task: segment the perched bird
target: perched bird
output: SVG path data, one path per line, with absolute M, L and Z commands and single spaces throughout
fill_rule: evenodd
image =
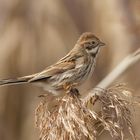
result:
M 61 59 L 56 63 L 48 67 L 44 70 L 41 72 L 27 76 L 21 77 L 14 79 L 8 79 L 0 80 L 0 86 L 5 85 L 23 84 L 27 83 L 31 83 L 37 85 L 54 94 L 55 95 L 59 95 L 63 91 L 73 88 L 77 89 L 79 85 L 80 83 L 80 85 L 86 80 L 90 73 L 93 73 L 96 61 L 96 58 L 98 54 L 101 47 L 105 45 L 105 44 L 98 39 L 94 34 L 89 32 L 84 32 L 80 37 L 74 47 L 66 56 Z

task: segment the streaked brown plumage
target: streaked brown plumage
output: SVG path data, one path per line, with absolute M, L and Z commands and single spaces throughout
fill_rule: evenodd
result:
M 21 77 L 14 79 L 1 80 L 0 83 L 1 87 L 3 85 L 24 84 L 22 83 L 32 83 L 44 88 L 46 90 L 56 95 L 60 93 L 65 90 L 65 86 L 77 87 L 77 86 L 85 80 L 86 80 L 89 74 L 92 73 L 96 62 L 96 57 L 99 51 L 100 47 L 105 45 L 105 44 L 101 42 L 98 38 L 91 33 L 90 32 L 86 32 L 81 35 L 73 49 L 64 57 L 61 59 L 56 63 L 48 67 L 43 71 L 42 72 L 27 76 Z

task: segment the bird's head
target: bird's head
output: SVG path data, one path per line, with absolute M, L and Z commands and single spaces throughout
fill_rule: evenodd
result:
M 91 55 L 96 57 L 96 53 L 97 55 L 99 48 L 100 50 L 100 47 L 105 45 L 105 43 L 101 42 L 93 33 L 87 32 L 85 33 L 83 33 L 80 37 L 77 42 L 77 44 L 83 48 L 88 54 L 92 54 Z

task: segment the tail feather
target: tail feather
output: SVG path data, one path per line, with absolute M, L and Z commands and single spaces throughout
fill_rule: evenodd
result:
M 11 85 L 17 84 L 21 84 L 28 83 L 28 81 L 34 76 L 24 76 L 26 77 L 21 77 L 14 79 L 6 79 L 0 80 L 0 86 Z

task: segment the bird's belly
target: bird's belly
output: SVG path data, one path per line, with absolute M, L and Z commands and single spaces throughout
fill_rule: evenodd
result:
M 68 85 L 78 86 L 78 85 L 83 83 L 88 77 L 90 73 L 92 70 L 91 71 L 92 67 L 93 66 L 86 66 L 88 67 L 78 68 L 80 69 L 75 69 L 71 71 L 66 72 L 62 74 L 54 76 L 50 79 L 49 80 L 48 82 L 52 85 L 51 86 L 57 89 L 63 88 L 63 85 L 67 84 Z
M 47 82 L 43 81 L 44 82 L 38 82 L 32 83 L 35 85 L 39 87 L 43 88 L 43 90 L 53 94 L 55 96 L 60 96 L 58 95 L 63 94 L 63 92 L 62 87 L 54 86 L 53 86 Z

